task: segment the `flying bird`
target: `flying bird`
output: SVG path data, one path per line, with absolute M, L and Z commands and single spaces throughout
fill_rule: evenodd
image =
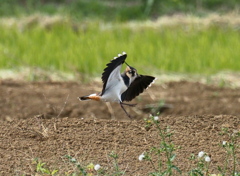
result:
M 129 118 L 131 118 L 131 117 L 127 112 L 124 107 L 124 105 L 133 106 L 137 105 L 135 104 L 128 104 L 123 102 L 126 101 L 130 101 L 133 99 L 154 83 L 154 82 L 156 78 L 152 76 L 142 75 L 138 74 L 136 69 L 132 67 L 125 62 L 127 55 L 124 51 L 122 54 L 118 54 L 118 57 L 114 57 L 104 70 L 101 77 L 103 84 L 102 92 L 97 94 L 98 93 L 91 94 L 87 96 L 78 97 L 80 101 L 88 100 L 92 100 L 110 102 L 115 102 L 119 103 L 121 107 Z M 127 65 L 126 70 L 122 73 L 120 73 L 121 69 L 121 68 L 124 63 Z

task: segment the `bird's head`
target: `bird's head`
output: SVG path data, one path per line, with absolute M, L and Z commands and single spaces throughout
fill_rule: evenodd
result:
M 137 70 L 134 68 L 128 65 L 125 70 L 126 75 L 130 78 L 130 83 L 134 81 L 138 76 Z

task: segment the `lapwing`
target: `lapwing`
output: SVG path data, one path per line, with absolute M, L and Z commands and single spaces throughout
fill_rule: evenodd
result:
M 97 93 L 91 94 L 87 96 L 78 97 L 80 101 L 88 100 L 92 100 L 110 102 L 115 102 L 119 103 L 121 107 L 129 118 L 131 118 L 132 117 L 128 114 L 123 105 L 134 106 L 137 104 L 128 104 L 123 102 L 126 101 L 130 101 L 140 94 L 141 93 L 146 89 L 151 86 L 154 82 L 156 78 L 152 76 L 142 75 L 138 74 L 136 69 L 132 67 L 125 62 L 127 55 L 124 51 L 122 54 L 118 54 L 118 57 L 114 57 L 104 70 L 101 77 L 103 84 L 102 92 L 101 93 Z M 121 68 L 124 63 L 127 65 L 126 70 L 122 73 L 120 73 L 121 69 Z

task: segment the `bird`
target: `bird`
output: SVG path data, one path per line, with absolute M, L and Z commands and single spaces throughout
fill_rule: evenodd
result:
M 125 60 L 126 60 L 127 56 L 126 52 L 122 52 L 124 53 L 120 54 L 112 60 L 105 66 L 107 66 L 104 70 L 101 77 L 103 84 L 102 91 L 99 93 L 95 93 L 85 96 L 78 97 L 80 101 L 91 100 L 109 102 L 118 102 L 125 113 L 129 118 L 131 118 L 130 114 L 125 110 L 124 105 L 130 106 L 134 106 L 137 104 L 132 104 L 124 103 L 124 100 L 125 101 L 129 102 L 141 93 L 146 89 L 152 85 L 156 79 L 155 77 L 151 76 L 138 74 L 137 70 L 133 67 L 127 64 Z M 124 63 L 126 64 L 126 68 L 124 72 L 122 74 L 121 72 L 121 68 Z

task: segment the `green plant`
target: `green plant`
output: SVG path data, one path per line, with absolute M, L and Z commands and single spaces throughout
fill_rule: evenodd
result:
M 125 174 L 125 171 L 121 171 L 119 167 L 118 160 L 118 156 L 113 150 L 109 155 L 112 159 L 113 157 L 113 166 L 114 170 L 113 173 L 109 174 L 112 176 L 120 176 Z
M 232 131 L 228 128 L 222 128 L 222 133 L 221 131 L 220 135 L 225 136 L 226 136 L 231 140 L 227 141 L 223 141 L 221 145 L 224 149 L 226 153 L 226 156 L 224 166 L 222 167 L 219 166 L 218 169 L 220 171 L 223 176 L 227 175 L 227 170 L 229 167 L 230 164 L 232 167 L 232 172 L 230 172 L 233 176 L 238 175 L 240 175 L 240 172 L 237 172 L 236 170 L 236 166 L 238 162 L 237 159 L 237 152 L 239 148 L 239 145 L 237 145 L 237 139 L 239 139 L 240 137 L 240 131 Z M 229 162 L 232 161 L 232 163 Z
M 191 170 L 189 173 L 190 176 L 205 176 L 205 175 L 207 176 L 209 173 L 208 174 L 210 162 L 211 160 L 210 155 L 209 155 L 206 153 L 202 151 L 201 150 L 198 154 L 198 157 L 197 157 L 193 154 L 191 154 L 190 160 L 197 160 L 197 167 Z
M 33 161 L 36 163 L 36 170 L 38 173 L 50 175 L 52 176 L 56 174 L 58 171 L 57 169 L 52 170 L 52 171 L 48 168 L 46 168 L 46 163 L 45 163 L 41 161 L 37 158 Z
M 152 116 L 152 114 L 149 118 L 145 119 L 146 125 L 145 127 L 148 129 L 154 125 L 157 129 L 161 140 L 158 146 L 154 147 L 153 147 L 149 150 L 151 151 L 145 152 L 139 156 L 139 161 L 144 160 L 150 162 L 150 163 L 154 170 L 153 172 L 149 173 L 149 175 L 156 176 L 168 175 L 169 176 L 174 175 L 174 174 L 173 170 L 177 171 L 180 175 L 182 173 L 180 169 L 173 163 L 176 156 L 177 155 L 173 152 L 177 149 L 176 148 L 172 142 L 171 139 L 172 134 L 173 134 L 168 127 L 163 129 L 160 125 L 160 120 L 159 122 L 158 116 Z M 153 158 L 157 158 L 157 164 L 153 163 Z
M 65 155 L 65 159 L 66 158 L 77 167 L 78 171 L 70 174 L 66 174 L 69 176 L 75 176 L 79 175 L 88 176 L 94 176 L 105 175 L 105 169 L 101 168 L 102 167 L 98 164 L 94 165 L 93 163 L 88 164 L 86 167 L 80 164 L 80 162 L 79 162 L 73 157 L 69 155 Z
M 237 163 L 238 165 L 237 156 L 239 145 L 237 144 L 237 140 L 240 136 L 240 132 L 235 130 L 231 130 L 227 128 L 222 128 L 222 132 L 220 132 L 220 135 L 229 137 L 229 141 L 223 141 L 221 145 L 224 149 L 226 152 L 226 158 L 225 158 L 223 166 L 218 166 L 218 170 L 220 171 L 220 175 L 219 173 L 218 176 L 225 176 L 230 174 L 233 176 L 239 176 L 240 174 L 236 169 Z M 194 154 L 191 155 L 190 160 L 195 160 L 197 159 L 197 167 L 191 170 L 189 173 L 190 176 L 203 176 L 208 175 L 213 176 L 217 174 L 209 174 L 209 168 L 211 161 L 210 155 L 202 151 L 200 152 L 199 153 L 197 158 Z
M 65 159 L 66 158 L 72 163 L 76 166 L 79 171 L 81 175 L 86 176 L 87 176 L 87 172 L 83 166 L 73 157 L 69 155 L 65 155 Z

